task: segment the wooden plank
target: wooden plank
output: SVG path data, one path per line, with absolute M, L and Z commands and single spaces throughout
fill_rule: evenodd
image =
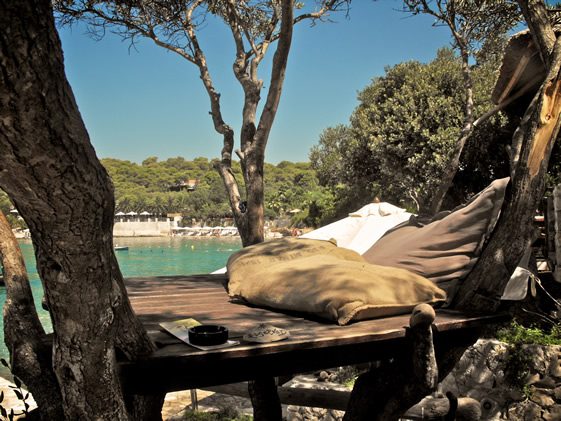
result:
M 215 292 L 205 296 L 208 300 L 185 296 L 185 304 L 175 305 L 175 298 L 171 303 L 161 302 L 159 295 L 154 295 L 154 304 L 146 304 L 150 301 L 145 297 L 141 302 L 131 299 L 133 307 L 142 321 L 153 328 L 161 321 L 184 317 L 194 317 L 205 323 L 225 324 L 232 331 L 243 332 L 261 322 L 273 322 L 280 326 L 291 329 L 291 341 L 310 342 L 316 345 L 323 342 L 349 343 L 358 340 L 370 341 L 404 336 L 404 328 L 408 323 L 408 315 L 365 321 L 344 327 L 311 319 L 301 315 L 293 315 L 265 309 L 252 307 L 230 302 L 228 297 L 220 283 L 215 283 Z M 488 316 L 468 317 L 458 312 L 440 311 L 435 322 L 436 329 L 442 331 L 468 327 L 472 324 L 480 324 L 486 320 L 496 318 L 496 316 Z M 172 280 L 176 285 L 190 284 L 192 289 L 194 284 L 207 280 L 203 277 L 167 277 L 158 279 L 148 278 L 144 285 L 156 285 L 160 282 Z M 127 282 L 127 288 L 133 290 L 138 286 L 136 282 L 132 285 Z

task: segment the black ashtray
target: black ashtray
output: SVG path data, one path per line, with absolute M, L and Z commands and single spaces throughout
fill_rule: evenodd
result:
M 198 325 L 200 326 L 195 326 L 188 329 L 188 335 L 190 343 L 194 345 L 207 346 L 218 345 L 226 343 L 228 339 L 228 330 L 226 327 L 218 325 Z

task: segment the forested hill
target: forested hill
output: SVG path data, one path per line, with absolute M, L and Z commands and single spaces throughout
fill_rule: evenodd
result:
M 181 213 L 187 218 L 208 219 L 230 216 L 229 204 L 220 176 L 214 168 L 215 161 L 204 158 L 197 158 L 190 160 L 178 157 L 160 161 L 155 157 L 149 157 L 140 164 L 124 160 L 108 158 L 100 160 L 110 174 L 115 187 L 116 211 L 127 212 L 131 211 L 140 212 L 145 211 L 156 214 Z M 265 164 L 265 191 L 266 215 L 271 218 L 287 215 L 296 215 L 296 219 L 303 220 L 309 225 L 317 224 L 320 217 L 331 207 L 332 197 L 323 187 L 319 186 L 317 178 L 309 163 L 296 163 L 283 161 L 276 165 Z M 239 165 L 235 162 L 233 169 L 237 179 L 243 186 L 243 179 Z M 297 208 L 302 211 L 289 214 Z

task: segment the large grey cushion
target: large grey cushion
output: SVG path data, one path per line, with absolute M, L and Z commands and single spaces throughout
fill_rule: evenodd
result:
M 465 277 L 474 266 L 485 242 L 493 229 L 500 212 L 509 178 L 503 178 L 495 181 L 465 205 L 446 215 L 440 214 L 426 225 L 421 225 L 413 221 L 401 225 L 389 231 L 368 250 L 362 255 L 369 263 L 406 269 L 418 274 L 438 284 L 449 292 L 457 280 Z

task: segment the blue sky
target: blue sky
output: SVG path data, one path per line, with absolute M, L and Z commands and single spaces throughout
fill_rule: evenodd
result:
M 209 114 L 209 101 L 194 65 L 154 45 L 148 40 L 143 40 L 133 49 L 129 49 L 129 43 L 109 33 L 100 41 L 93 41 L 80 24 L 70 28 L 59 29 L 65 56 L 66 71 L 94 146 L 100 158 L 111 157 L 139 162 L 151 155 L 163 159 L 176 156 L 218 158 L 221 147 L 221 137 L 214 131 Z M 437 49 L 451 43 L 447 28 L 431 26 L 433 19 L 427 16 L 410 16 L 399 11 L 402 2 L 394 0 L 354 0 L 348 18 L 341 14 L 335 16 L 336 23 L 325 23 L 310 27 L 308 23 L 299 24 L 295 29 L 283 93 L 278 112 L 269 140 L 266 157 L 267 162 L 277 163 L 283 160 L 307 161 L 310 148 L 317 143 L 321 132 L 328 127 L 347 122 L 357 103 L 356 96 L 374 77 L 383 75 L 385 66 L 408 60 L 431 61 L 435 56 Z M 242 103 L 242 91 L 232 73 L 231 67 L 234 52 L 230 34 L 223 25 L 210 24 L 200 36 L 215 84 L 221 95 L 224 118 L 238 133 Z M 261 68 L 260 76 L 268 87 L 269 65 Z M 271 59 L 274 48 L 269 51 Z

